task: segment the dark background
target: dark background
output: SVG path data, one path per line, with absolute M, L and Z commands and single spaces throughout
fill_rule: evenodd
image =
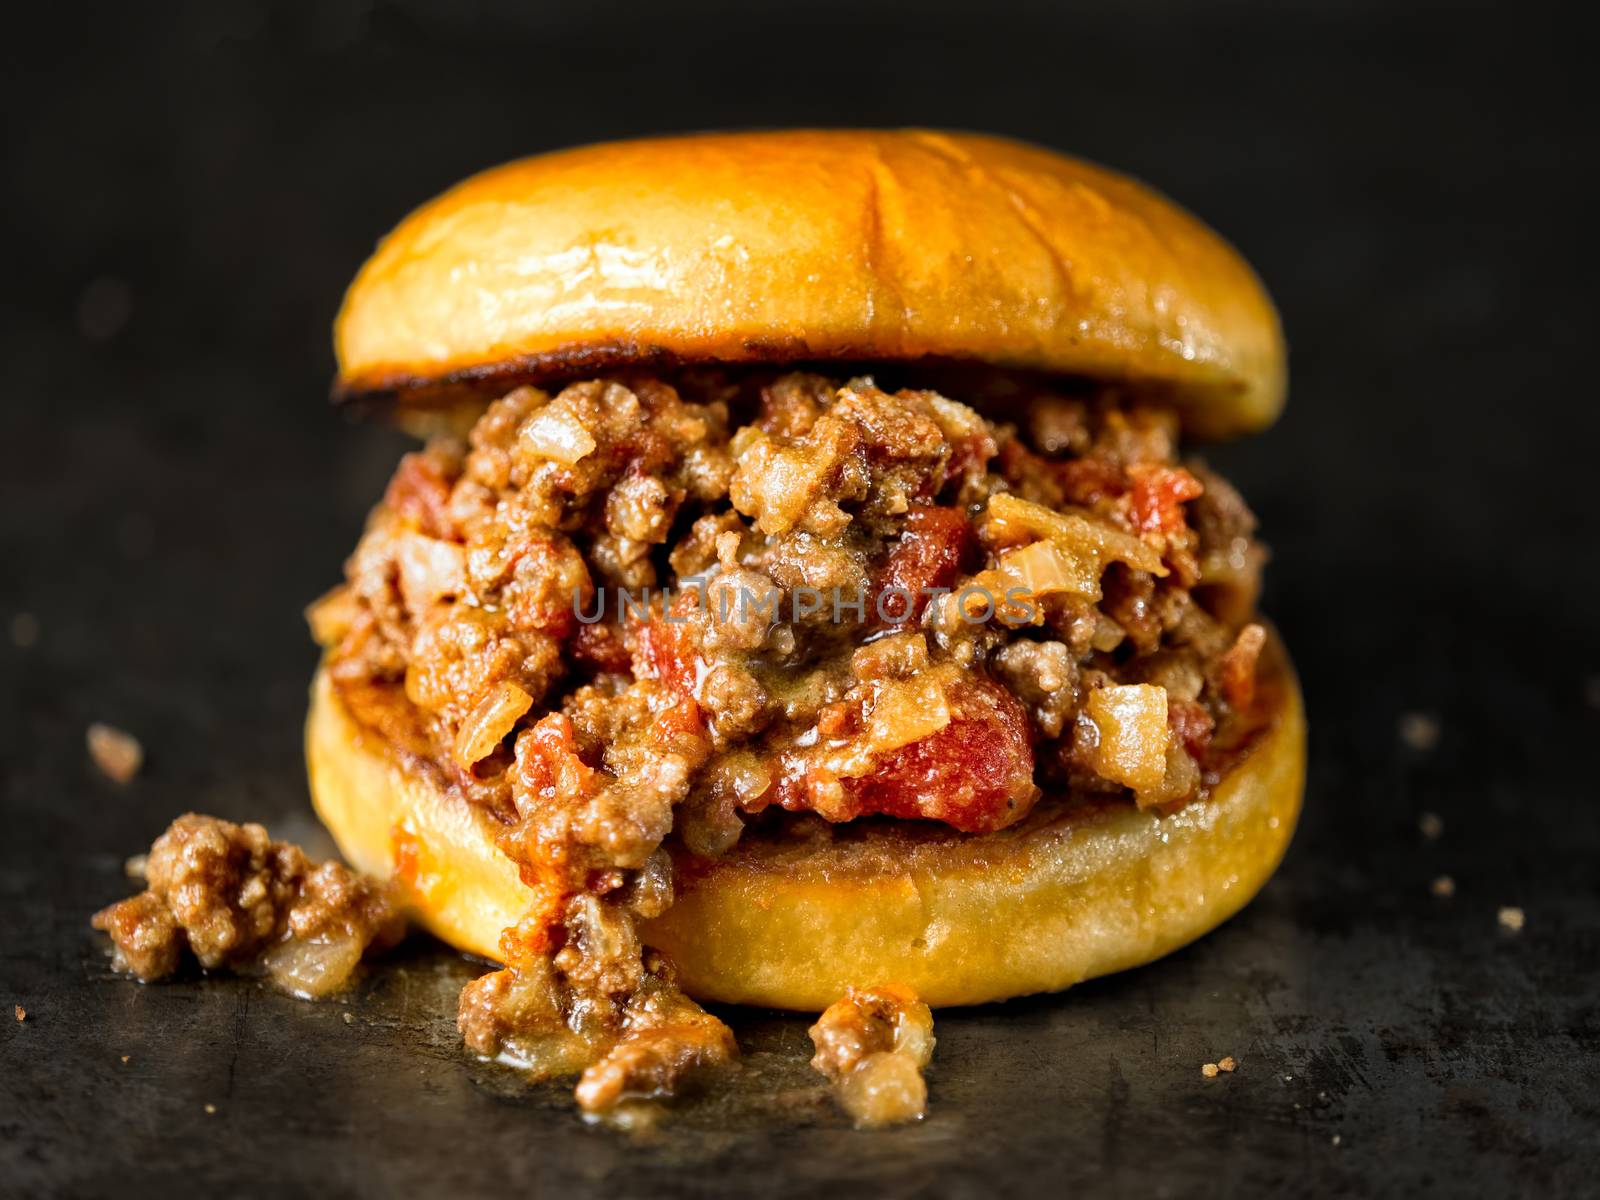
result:
M 869 1194 L 1581 1193 L 1600 1169 L 1596 740 L 1600 733 L 1594 450 L 1589 152 L 1595 114 L 1577 75 L 1589 51 L 1571 16 L 1547 4 L 1144 2 L 1096 7 L 811 2 L 764 12 L 744 3 L 423 8 L 332 3 L 278 10 L 234 0 L 173 8 L 44 6 L 6 36 L 0 551 L 0 1001 L 27 1005 L 28 1021 L 0 1020 L 0 1193 L 441 1192 Z M 343 287 L 380 234 L 414 205 L 482 165 L 564 144 L 671 129 L 801 124 L 942 124 L 1012 133 L 1119 166 L 1177 197 L 1241 246 L 1277 295 L 1293 347 L 1291 403 L 1276 430 L 1213 455 L 1253 502 L 1275 551 L 1268 602 L 1302 668 L 1314 728 L 1307 812 L 1285 868 L 1249 910 L 1211 937 L 1157 965 L 1049 998 L 940 1016 L 929 1120 L 900 1131 L 856 1135 L 808 1088 L 803 1021 L 742 1013 L 736 1025 L 758 1074 L 747 1096 L 687 1109 L 654 1138 L 582 1126 L 559 1087 L 528 1089 L 466 1061 L 451 1027 L 454 989 L 473 969 L 419 939 L 347 1004 L 303 1005 L 237 980 L 141 987 L 112 977 L 86 916 L 128 890 L 119 865 L 185 808 L 309 830 L 298 733 L 314 653 L 298 612 L 333 580 L 404 440 L 329 410 L 329 327 Z M 121 789 L 94 774 L 82 738 L 94 719 L 132 729 L 149 753 L 142 777 Z M 1438 720 L 1433 749 L 1409 747 L 1396 730 L 1407 712 Z M 1229 1053 L 1235 1075 L 1204 1081 L 1198 1066 Z M 1496 924 L 1502 904 L 1526 910 L 1520 936 Z M 1442 817 L 1442 837 L 1418 833 L 1423 811 Z M 1453 900 L 1429 894 L 1439 874 L 1457 881 Z

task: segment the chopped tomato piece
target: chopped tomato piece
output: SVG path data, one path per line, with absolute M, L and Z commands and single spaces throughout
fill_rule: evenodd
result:
M 549 802 L 567 804 L 591 794 L 596 784 L 596 771 L 584 762 L 576 749 L 574 725 L 565 714 L 556 712 L 547 714 L 518 737 L 516 744 L 516 768 L 523 795 L 538 797 Z
M 660 712 L 654 718 L 652 731 L 658 745 L 665 749 L 672 746 L 683 737 L 703 739 L 707 736 L 707 728 L 703 712 L 698 703 L 691 698 L 685 697 Z
M 1173 533 L 1182 530 L 1187 524 L 1181 504 L 1199 497 L 1204 491 L 1203 484 L 1187 470 L 1156 465 L 1137 464 L 1129 468 L 1129 475 L 1135 481 L 1131 499 L 1133 520 L 1141 533 Z
M 953 440 L 951 453 L 945 472 L 947 479 L 959 479 L 966 475 L 981 476 L 989 461 L 996 456 L 998 449 L 994 439 L 985 431 L 979 431 Z
M 956 580 L 975 543 L 971 522 L 959 508 L 923 506 L 912 508 L 906 517 L 904 531 L 873 582 L 869 619 L 895 625 L 915 623 L 930 599 L 924 590 L 950 587 Z
M 658 679 L 668 688 L 687 698 L 693 698 L 699 678 L 699 653 L 686 633 L 687 626 L 653 615 L 640 630 L 633 658 L 635 676 Z
M 1034 761 L 1026 712 L 1018 700 L 1000 684 L 985 680 L 960 685 L 949 698 L 953 717 L 947 725 L 927 737 L 889 752 L 868 777 L 842 781 L 856 815 L 883 814 L 902 818 L 938 820 L 965 832 L 987 832 L 1005 827 L 1024 816 L 1038 797 L 1033 782 Z
M 816 724 L 818 735 L 824 739 L 835 740 L 854 736 L 860 729 L 860 713 L 858 705 L 840 701 L 824 706 L 818 713 Z
M 1192 756 L 1200 758 L 1209 747 L 1214 730 L 1214 721 L 1205 707 L 1197 702 L 1174 697 L 1169 692 L 1168 703 L 1168 724 L 1173 734 Z
M 573 887 L 565 845 L 538 837 L 535 825 L 525 823 L 508 829 L 500 845 L 518 864 L 519 877 L 529 890 L 528 908 L 517 924 L 503 931 L 500 942 L 501 954 L 509 966 L 529 962 L 548 952 L 557 944 L 561 915 Z M 531 813 L 526 801 L 551 809 L 568 808 L 593 795 L 599 788 L 598 772 L 583 761 L 576 746 L 573 723 L 564 713 L 549 713 L 518 737 L 516 747 L 519 798 L 518 805 L 525 818 Z
M 1240 631 L 1233 645 L 1222 655 L 1218 665 L 1221 688 L 1225 699 L 1237 711 L 1248 710 L 1254 698 L 1258 659 L 1266 641 L 1266 631 L 1262 625 L 1252 623 L 1244 626 Z

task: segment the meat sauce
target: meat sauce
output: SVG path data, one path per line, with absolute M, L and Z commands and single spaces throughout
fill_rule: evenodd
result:
M 747 826 L 810 812 L 836 824 L 874 813 L 984 834 L 1021 820 L 1046 790 L 1086 789 L 1147 806 L 1202 800 L 1212 739 L 1248 704 L 1263 632 L 1250 624 L 1262 555 L 1238 494 L 1198 463 L 1178 461 L 1176 414 L 1113 394 L 1029 393 L 1020 427 L 931 390 L 882 390 L 870 378 L 705 373 L 592 379 L 549 393 L 521 387 L 492 404 L 460 440 L 442 439 L 403 459 L 338 588 L 310 614 L 334 683 L 352 714 L 501 819 L 501 844 L 531 888 L 529 915 L 503 938 L 504 967 L 464 990 L 459 1023 L 470 1048 L 550 1074 L 582 1072 L 578 1100 L 589 1111 L 660 1092 L 737 1052 L 730 1033 L 674 987 L 670 965 L 640 945 L 632 924 L 672 903 L 670 840 L 705 858 L 729 849 Z

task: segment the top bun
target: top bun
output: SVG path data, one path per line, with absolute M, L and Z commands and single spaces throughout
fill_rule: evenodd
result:
M 1177 402 L 1192 433 L 1218 438 L 1264 428 L 1282 408 L 1286 377 L 1284 341 L 1273 304 L 1248 264 L 1214 232 L 1169 201 L 1123 175 L 1052 152 L 994 136 L 908 131 L 800 131 L 687 136 L 596 145 L 518 161 L 478 174 L 417 210 L 385 239 L 351 284 L 335 326 L 341 397 L 428 397 L 457 390 L 546 380 L 632 364 L 935 361 L 980 364 L 1123 382 Z

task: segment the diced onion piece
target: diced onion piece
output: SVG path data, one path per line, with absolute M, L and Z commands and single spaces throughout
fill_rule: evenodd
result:
M 279 943 L 263 955 L 261 961 L 270 978 L 281 988 L 300 998 L 320 998 L 338 991 L 350 978 L 360 961 L 365 947 L 363 938 L 344 932 L 334 932 L 311 940 L 288 939 Z
M 1200 584 L 1239 585 L 1253 581 L 1260 569 L 1261 552 L 1247 537 L 1239 536 L 1231 539 L 1227 547 L 1212 549 L 1200 559 Z
M 1034 598 L 1060 593 L 1088 596 L 1098 595 L 1099 587 L 1097 560 L 1066 553 L 1057 542 L 1046 539 L 1003 553 L 999 560 L 999 571 Z
M 1208 589 L 1206 607 L 1222 624 L 1235 625 L 1245 622 L 1256 609 L 1265 551 L 1244 537 L 1236 537 L 1224 548 L 1213 549 L 1200 558 L 1200 585 Z
M 877 1128 L 918 1120 L 925 1115 L 927 1100 L 926 1084 L 916 1061 L 909 1055 L 891 1051 L 880 1051 L 866 1055 L 853 1070 L 836 1083 L 835 1090 L 839 1103 L 860 1128 Z
M 1013 544 L 1042 537 L 1056 543 L 1068 554 L 1096 567 L 1095 578 L 1112 561 L 1120 561 L 1136 569 L 1160 576 L 1168 574 L 1159 554 L 1139 538 L 1102 521 L 1077 513 L 1060 513 L 1008 493 L 1000 493 L 990 498 L 979 536 L 992 545 Z
M 920 680 L 887 682 L 879 686 L 870 718 L 867 740 L 873 752 L 882 753 L 923 740 L 947 726 L 952 718 L 939 678 L 931 677 Z
M 573 465 L 595 451 L 597 443 L 575 414 L 559 404 L 553 403 L 538 411 L 524 424 L 520 436 L 525 446 L 532 452 L 567 466 Z
M 773 766 L 761 756 L 747 752 L 742 754 L 735 752 L 726 756 L 731 760 L 728 776 L 731 780 L 733 794 L 739 803 L 753 803 L 770 790 L 773 780 Z
M 521 717 L 532 707 L 533 699 L 524 689 L 511 681 L 503 681 L 479 702 L 463 723 L 454 742 L 453 755 L 458 766 L 467 771 L 495 750 Z
M 395 561 L 399 576 L 399 587 L 406 606 L 412 613 L 420 613 L 443 598 L 459 596 L 467 591 L 467 568 L 465 547 L 459 544 L 408 531 L 396 536 Z
M 1137 793 L 1154 793 L 1161 787 L 1165 776 L 1169 731 L 1167 721 L 1167 695 L 1164 688 L 1150 683 L 1104 687 L 1090 692 L 1085 703 L 1085 713 L 1099 732 L 1098 744 L 1094 756 L 1094 770 L 1102 777 L 1129 787 Z

